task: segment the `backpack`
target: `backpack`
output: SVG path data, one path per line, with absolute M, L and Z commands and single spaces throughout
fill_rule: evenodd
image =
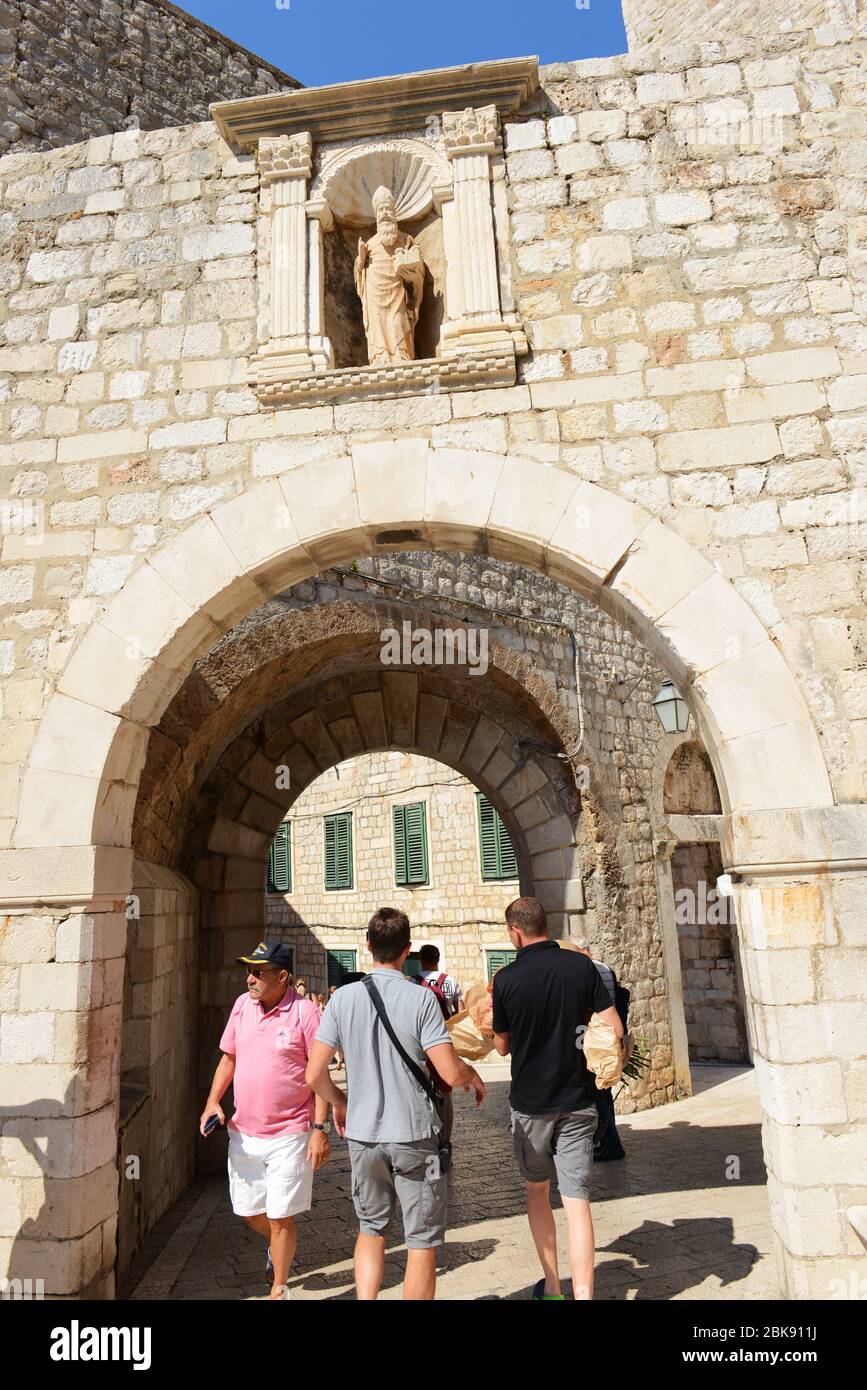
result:
M 442 988 L 447 976 L 443 971 L 434 981 L 425 980 L 420 974 L 414 977 L 417 984 L 425 986 L 436 996 L 444 1018 L 448 1020 L 451 1016 L 451 1008 L 450 1003 Z
M 628 1030 L 628 1015 L 631 996 L 630 991 L 620 984 L 615 974 L 615 1002 L 614 1006 L 619 1016 L 624 1029 L 625 1034 Z

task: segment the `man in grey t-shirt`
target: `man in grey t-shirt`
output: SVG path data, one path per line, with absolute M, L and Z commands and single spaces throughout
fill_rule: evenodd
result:
M 326 1008 L 310 1056 L 305 1080 L 317 1095 L 331 1103 L 338 1132 L 346 1135 L 351 1153 L 353 1202 L 361 1225 L 355 1251 L 355 1279 L 358 1300 L 375 1300 L 384 1274 L 385 1232 L 399 1200 L 408 1252 L 403 1297 L 415 1300 L 434 1299 L 436 1247 L 444 1242 L 446 1213 L 446 1178 L 440 1171 L 437 1136 L 441 1123 L 425 1093 L 407 1068 L 380 1022 L 367 986 L 361 980 L 337 990 Z M 392 1027 L 409 1057 L 424 1071 L 428 1060 L 443 1082 L 475 1091 L 477 1104 L 484 1100 L 485 1088 L 477 1073 L 457 1056 L 451 1044 L 438 1000 L 430 991 L 415 987 L 401 972 L 410 950 L 410 927 L 405 913 L 382 907 L 369 922 L 367 937 L 374 964 L 371 974 Z M 335 1086 L 328 1073 L 328 1064 L 338 1047 L 345 1055 L 348 1097 Z

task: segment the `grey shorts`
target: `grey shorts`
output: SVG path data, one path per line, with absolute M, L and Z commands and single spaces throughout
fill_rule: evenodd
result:
M 536 1183 L 556 1179 L 561 1196 L 573 1198 L 589 1199 L 593 1157 L 593 1138 L 598 1119 L 595 1105 L 586 1109 L 551 1115 L 527 1115 L 511 1110 L 511 1127 L 514 1153 L 524 1181 Z
M 437 1136 L 404 1143 L 369 1143 L 348 1139 L 352 1171 L 352 1197 L 362 1234 L 383 1235 L 393 1215 L 396 1202 L 400 1202 L 407 1248 L 428 1249 L 444 1244 L 447 1206 L 447 1178 L 440 1173 Z

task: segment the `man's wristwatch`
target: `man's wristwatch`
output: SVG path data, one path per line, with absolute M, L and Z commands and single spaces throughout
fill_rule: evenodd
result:
M 312 1127 L 313 1129 L 321 1132 L 327 1135 L 330 1130 L 330 1125 L 327 1121 L 326 1123 L 314 1123 Z

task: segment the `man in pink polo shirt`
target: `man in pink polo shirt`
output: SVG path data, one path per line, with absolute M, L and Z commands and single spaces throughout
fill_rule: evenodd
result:
M 318 1007 L 310 999 L 302 999 L 290 985 L 291 952 L 281 943 L 260 943 L 250 956 L 237 959 L 248 967 L 247 990 L 235 1003 L 220 1042 L 221 1056 L 200 1122 L 200 1133 L 214 1115 L 224 1125 L 225 1117 L 219 1101 L 232 1083 L 235 1111 L 229 1122 L 228 1169 L 233 1210 L 269 1242 L 266 1270 L 273 1300 L 283 1299 L 296 1245 L 295 1216 L 311 1207 L 313 1172 L 329 1159 L 330 1149 L 326 1131 L 328 1103 L 315 1096 L 305 1080 L 307 1061 L 321 1021 Z

